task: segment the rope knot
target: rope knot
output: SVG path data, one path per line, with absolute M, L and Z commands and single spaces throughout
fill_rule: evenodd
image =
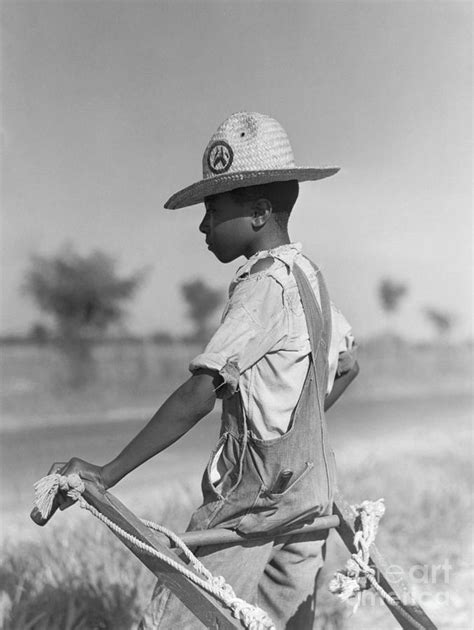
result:
M 231 585 L 226 583 L 224 576 L 213 576 L 211 574 L 207 576 L 207 579 L 211 588 L 220 593 L 221 596 L 227 605 L 231 606 L 236 597 L 235 593 Z
M 275 630 L 274 624 L 265 611 L 257 606 L 254 606 L 246 601 L 234 596 L 234 599 L 230 604 L 233 614 L 236 618 L 241 619 L 248 630 Z
M 343 601 L 356 596 L 361 591 L 361 587 L 358 581 L 351 575 L 346 574 L 345 570 L 338 571 L 330 581 L 328 587 L 331 593 L 335 594 Z
M 354 613 L 359 606 L 361 592 L 369 588 L 376 571 L 369 565 L 370 555 L 370 547 L 374 542 L 378 528 L 379 521 L 385 512 L 384 499 L 373 501 L 364 500 L 360 505 L 352 507 L 355 515 L 355 524 L 354 545 L 357 551 L 348 560 L 344 569 L 337 572 L 329 584 L 329 590 L 343 601 L 357 596 L 354 608 Z
M 34 502 L 41 514 L 42 518 L 47 518 L 51 511 L 54 499 L 58 491 L 66 492 L 68 496 L 74 500 L 78 500 L 81 495 L 84 491 L 85 487 L 84 483 L 80 476 L 76 473 L 64 476 L 57 473 L 45 476 L 34 484 L 35 494 L 35 498 Z

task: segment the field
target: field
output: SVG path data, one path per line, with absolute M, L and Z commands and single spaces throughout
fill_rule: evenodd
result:
M 99 463 L 114 455 L 179 381 L 186 377 L 187 362 L 199 349 L 175 347 L 135 346 L 98 348 L 95 382 L 80 392 L 64 387 L 64 365 L 51 348 L 4 347 L 2 371 L 2 557 L 0 573 L 0 627 L 9 630 L 125 630 L 132 628 L 148 599 L 153 578 L 101 524 L 75 507 L 56 516 L 44 530 L 34 526 L 28 519 L 34 481 L 45 473 L 51 462 L 77 455 Z M 399 348 L 382 353 L 367 348 L 360 353 L 361 373 L 351 392 L 327 414 L 338 463 L 341 490 L 351 503 L 384 497 L 387 509 L 378 537 L 379 547 L 394 565 L 401 565 L 408 573 L 415 595 L 441 630 L 472 628 L 471 483 L 471 425 L 472 417 L 470 349 Z M 218 431 L 218 411 L 201 422 L 188 436 L 118 485 L 113 492 L 138 514 L 182 530 L 199 498 L 199 476 Z M 374 630 L 399 627 L 388 612 L 368 591 L 357 613 L 351 617 L 350 608 L 329 594 L 326 586 L 333 572 L 344 565 L 347 556 L 335 534 L 331 536 L 318 607 L 318 629 Z

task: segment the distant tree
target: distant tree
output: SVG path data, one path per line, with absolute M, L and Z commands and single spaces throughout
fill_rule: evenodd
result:
M 378 294 L 383 310 L 387 313 L 393 313 L 398 309 L 401 298 L 408 292 L 408 286 L 404 283 L 399 282 L 386 278 L 381 280 L 378 286 Z
M 35 322 L 31 327 L 28 334 L 28 338 L 34 343 L 39 345 L 43 345 L 49 341 L 51 337 L 51 332 L 49 328 L 44 324 L 40 322 Z
M 132 297 L 144 278 L 143 270 L 126 277 L 119 276 L 115 268 L 115 260 L 104 252 L 96 251 L 86 256 L 79 255 L 71 248 L 63 248 L 58 254 L 51 256 L 33 255 L 25 280 L 24 289 L 42 311 L 51 317 L 59 344 L 70 360 L 73 371 L 73 384 L 78 385 L 86 381 L 92 367 L 91 350 L 91 339 L 105 332 L 110 325 L 121 321 L 124 314 L 124 304 Z
M 152 334 L 151 338 L 154 343 L 158 345 L 163 344 L 169 344 L 173 342 L 174 341 L 174 337 L 173 336 L 170 332 L 166 331 L 162 331 L 160 330 Z
M 194 333 L 193 338 L 200 341 L 205 340 L 209 333 L 209 319 L 216 309 L 223 301 L 222 291 L 218 289 L 214 289 L 206 284 L 202 279 L 196 279 L 185 283 L 180 287 L 184 298 L 188 306 L 188 313 L 190 318 L 194 324 Z
M 450 313 L 441 311 L 435 308 L 429 307 L 425 307 L 424 312 L 425 316 L 434 328 L 439 338 L 447 338 L 452 330 L 456 318 Z

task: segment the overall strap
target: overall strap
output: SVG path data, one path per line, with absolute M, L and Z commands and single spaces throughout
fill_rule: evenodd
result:
M 329 296 L 325 282 L 319 269 L 315 264 L 310 261 L 316 271 L 320 295 L 321 307 L 320 307 L 315 295 L 312 287 L 306 275 L 296 263 L 293 266 L 293 272 L 298 288 L 306 320 L 313 358 L 315 360 L 318 352 L 320 337 L 324 342 L 328 351 L 331 338 L 332 327 L 331 314 L 331 308 Z
M 324 323 L 323 330 L 323 339 L 328 350 L 330 346 L 332 333 L 332 316 L 331 303 L 329 294 L 326 283 L 322 274 L 322 273 L 317 265 L 308 259 L 307 259 L 313 267 L 316 273 L 319 288 L 322 314 Z

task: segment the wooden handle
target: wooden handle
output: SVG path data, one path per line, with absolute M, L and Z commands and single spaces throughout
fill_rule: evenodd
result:
M 30 517 L 34 523 L 40 526 L 44 526 L 52 517 L 56 511 L 59 507 L 59 501 L 57 494 L 54 500 L 51 511 L 47 518 L 44 518 L 41 514 L 38 508 L 35 506 L 31 512 Z M 51 467 L 47 474 L 49 475 L 57 473 L 65 466 L 65 462 L 55 462 Z

